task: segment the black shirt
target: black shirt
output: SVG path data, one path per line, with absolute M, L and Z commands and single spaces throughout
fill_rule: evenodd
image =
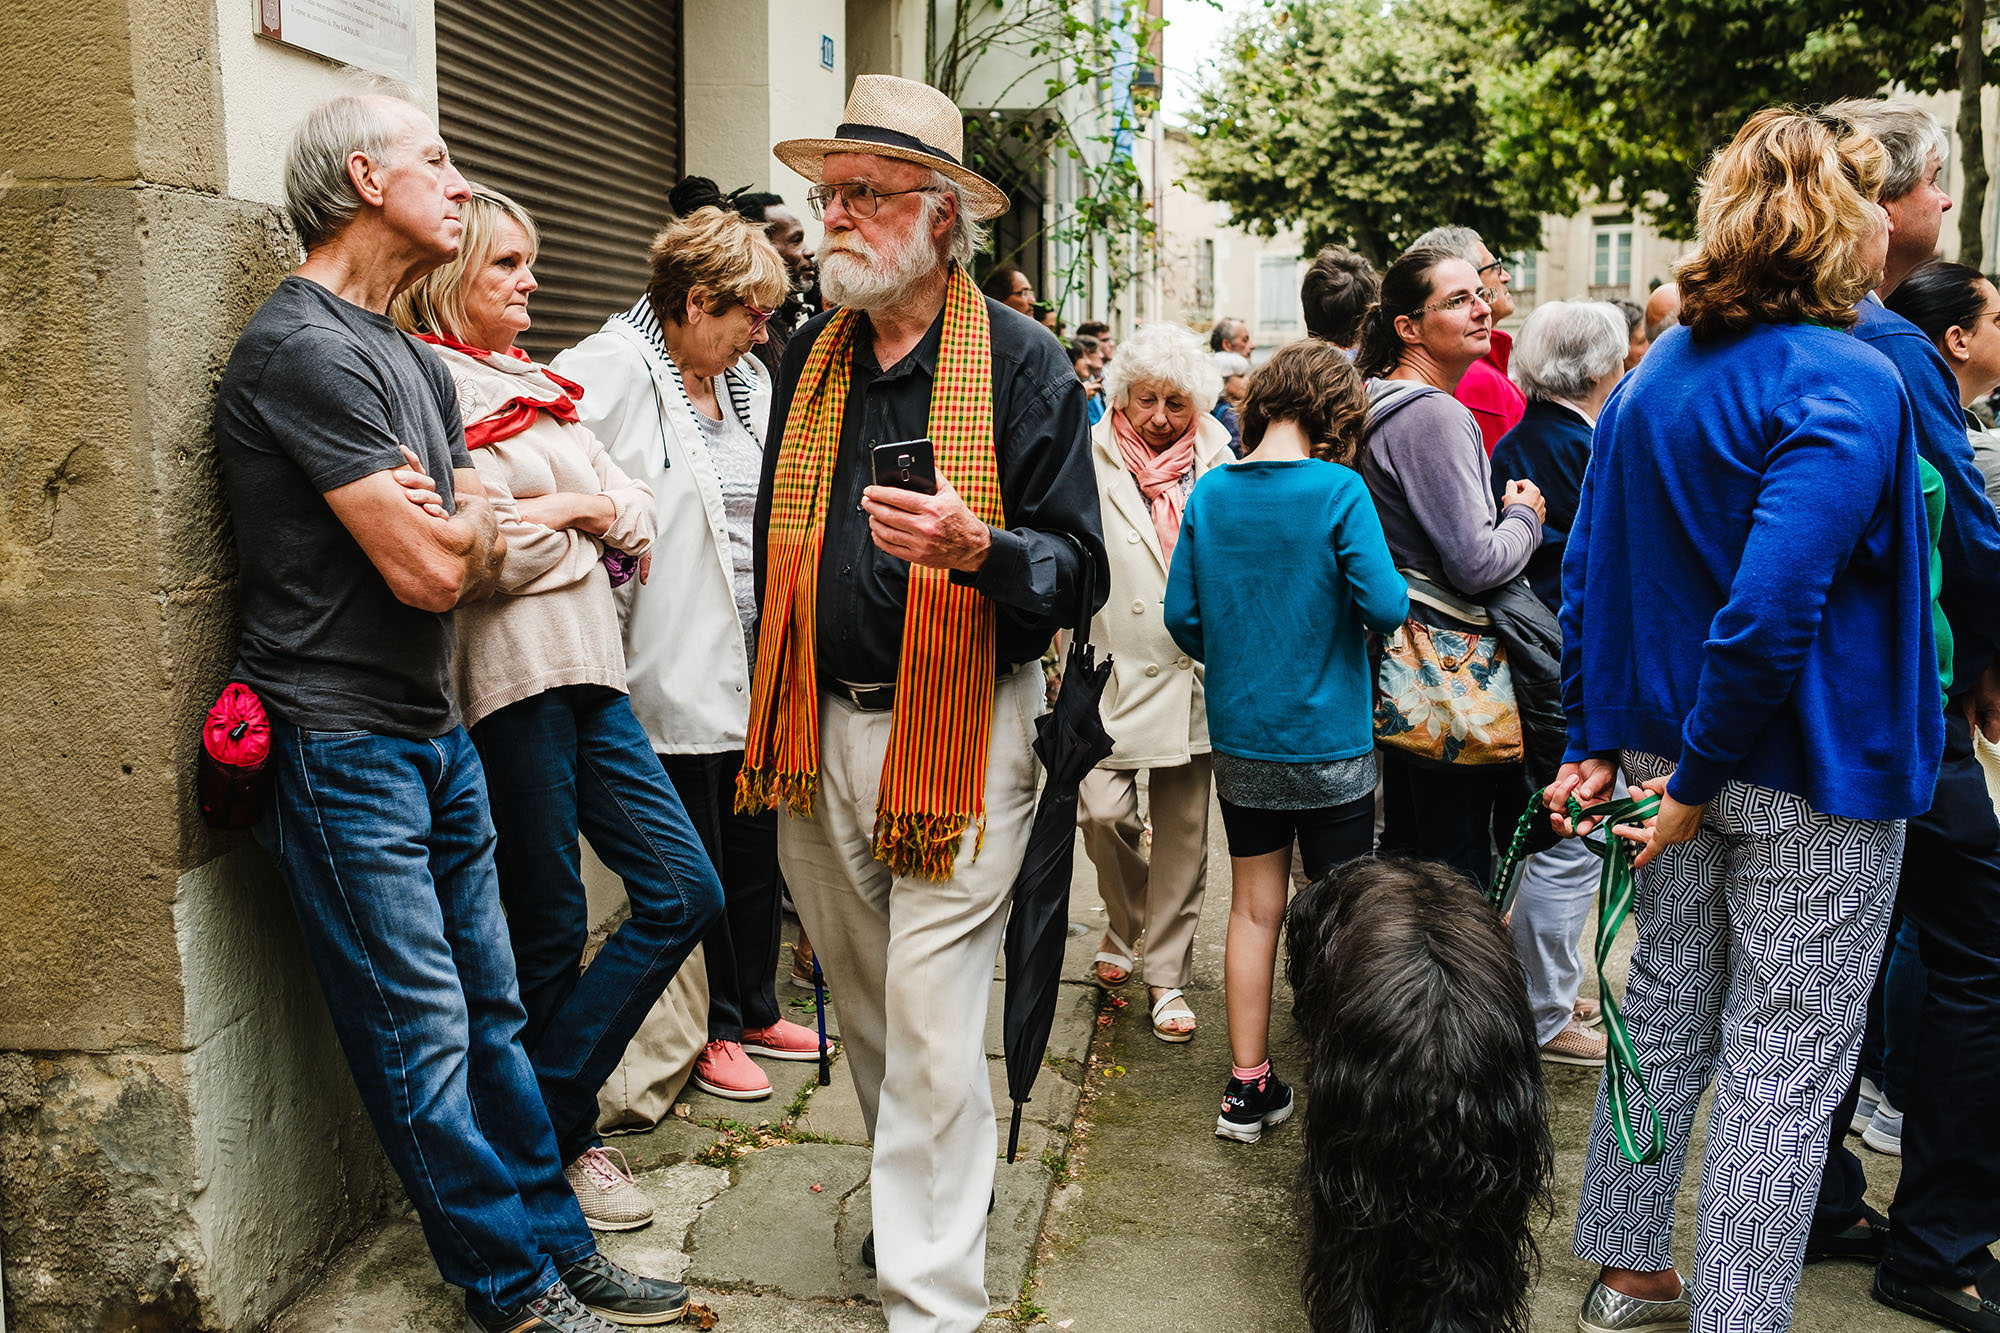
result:
M 1045 327 L 989 298 L 996 461 L 1006 528 L 994 528 L 987 560 L 976 574 L 953 571 L 952 581 L 975 588 L 997 605 L 997 671 L 1041 657 L 1056 631 L 1080 622 L 1080 562 L 1075 547 L 1057 532 L 1078 538 L 1097 565 L 1092 611 L 1101 606 L 1109 588 L 1094 473 L 1089 457 L 1086 397 L 1060 344 Z M 829 496 L 818 578 L 817 658 L 820 680 L 872 684 L 896 680 L 908 581 L 908 564 L 874 546 L 860 500 L 872 477 L 869 451 L 872 445 L 925 437 L 942 336 L 942 312 L 915 349 L 886 370 L 876 364 L 871 327 L 864 315 L 853 339 L 850 385 Z M 789 344 L 777 378 L 755 526 L 759 602 L 761 606 L 772 487 L 790 404 L 809 350 L 830 316 L 822 313 L 801 327 Z
M 435 355 L 385 317 L 344 300 L 316 283 L 293 275 L 259 308 L 235 346 L 217 394 L 215 442 L 238 545 L 241 639 L 234 677 L 252 686 L 275 717 L 304 729 L 375 732 L 410 738 L 436 737 L 459 724 L 451 687 L 452 615 L 424 611 L 401 602 L 324 498 L 322 493 L 403 464 L 399 443 L 421 458 L 447 508 L 453 504 L 452 469 L 470 467 L 453 380 Z

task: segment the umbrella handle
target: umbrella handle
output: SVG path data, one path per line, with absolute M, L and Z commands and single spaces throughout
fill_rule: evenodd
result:
M 1079 612 L 1071 647 L 1079 645 L 1088 646 L 1090 639 L 1089 629 L 1094 615 L 1094 596 L 1097 578 L 1097 564 L 1090 551 L 1078 537 L 1066 531 L 1054 530 L 1051 534 L 1068 542 L 1079 556 Z

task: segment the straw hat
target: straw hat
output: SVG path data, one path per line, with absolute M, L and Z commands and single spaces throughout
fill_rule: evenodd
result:
M 834 138 L 788 139 L 775 145 L 772 152 L 779 160 L 809 181 L 820 181 L 824 156 L 835 153 L 860 153 L 912 162 L 940 171 L 971 192 L 973 218 L 984 221 L 1005 213 L 1011 205 L 1004 191 L 960 164 L 963 147 L 963 118 L 957 106 L 944 93 L 925 84 L 888 75 L 866 74 L 857 76 Z

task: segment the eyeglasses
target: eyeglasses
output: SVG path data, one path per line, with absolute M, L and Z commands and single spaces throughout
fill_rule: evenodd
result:
M 747 301 L 739 301 L 740 306 L 752 316 L 751 327 L 752 332 L 762 327 L 776 314 L 776 309 L 763 309 Z
M 1417 314 L 1433 312 L 1450 312 L 1462 309 L 1475 300 L 1490 306 L 1495 294 L 1490 288 L 1481 287 L 1473 291 L 1460 291 L 1451 296 L 1430 304 L 1419 307 Z
M 814 218 L 823 220 L 827 205 L 836 198 L 845 212 L 854 219 L 864 220 L 875 216 L 881 199 L 902 195 L 939 192 L 938 187 L 929 186 L 897 191 L 880 191 L 863 182 L 818 183 L 808 189 L 807 199 Z
M 1507 262 L 1503 259 L 1497 258 L 1485 265 L 1478 267 L 1477 272 L 1482 278 L 1491 271 L 1497 270 L 1503 273 L 1508 273 Z

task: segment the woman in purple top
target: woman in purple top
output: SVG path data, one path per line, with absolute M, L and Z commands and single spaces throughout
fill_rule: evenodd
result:
M 1521 575 L 1540 542 L 1544 509 L 1540 491 L 1531 481 L 1509 481 L 1496 502 L 1486 450 L 1474 415 L 1451 395 L 1462 377 L 1491 347 L 1492 297 L 1472 264 L 1444 249 L 1413 249 L 1392 263 L 1382 281 L 1380 298 L 1363 327 L 1356 369 L 1370 377 L 1368 430 L 1359 463 L 1396 564 L 1469 602 Z M 1444 861 L 1484 886 L 1492 877 L 1492 845 L 1503 845 L 1528 798 L 1521 764 L 1425 765 L 1385 748 L 1381 753 L 1387 817 L 1381 848 Z

